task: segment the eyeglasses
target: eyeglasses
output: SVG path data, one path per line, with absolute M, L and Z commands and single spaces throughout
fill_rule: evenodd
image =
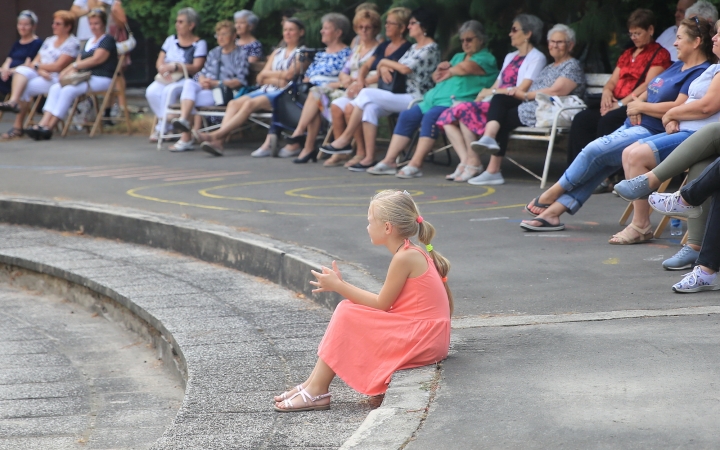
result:
M 548 46 L 561 46 L 567 44 L 567 41 L 563 40 L 549 40 L 548 42 Z
M 369 31 L 373 29 L 373 27 L 369 25 L 365 25 L 367 26 L 358 26 L 357 25 L 356 30 L 363 31 Z
M 395 22 L 386 21 L 385 24 L 386 28 L 388 25 L 399 26 L 399 23 Z
M 64 26 L 64 22 L 55 22 L 55 20 L 52 24 L 52 26 Z
M 221 33 L 216 33 L 214 36 L 215 39 L 217 39 L 221 37 L 232 37 L 234 33 L 227 32 L 223 32 Z
M 518 28 L 513 26 L 510 31 L 512 32 L 510 33 L 518 33 L 516 32 L 520 31 L 522 30 Z
M 464 44 L 464 43 L 468 43 L 468 44 L 472 42 L 477 37 L 469 37 L 467 38 L 460 38 L 460 42 Z
M 412 20 L 408 22 L 408 26 L 411 26 L 420 25 L 420 22 L 419 22 L 415 20 Z
M 634 38 L 639 38 L 642 36 L 644 32 L 629 32 L 628 35 L 631 39 Z

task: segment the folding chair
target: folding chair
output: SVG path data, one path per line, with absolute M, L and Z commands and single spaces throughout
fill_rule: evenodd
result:
M 30 126 L 35 124 L 34 119 L 35 114 L 39 111 L 41 112 L 40 107 L 43 103 L 46 98 L 46 94 L 41 94 L 31 99 L 32 105 L 24 121 L 23 128 L 29 128 Z
M 68 117 L 66 118 L 62 133 L 62 137 L 66 136 L 70 127 L 78 105 L 82 101 L 88 98 L 92 98 L 96 112 L 96 117 L 94 123 L 86 123 L 82 126 L 92 126 L 90 134 L 92 138 L 100 128 L 101 121 L 114 120 L 118 120 L 118 118 L 106 118 L 102 116 L 112 98 L 119 77 L 122 77 L 122 68 L 126 55 L 124 54 L 119 56 L 117 65 L 112 79 L 110 85 L 106 91 L 88 92 L 77 97 L 71 107 Z M 124 108 L 124 118 L 119 120 L 126 120 L 128 135 L 131 133 L 129 112 L 127 108 Z M 103 96 L 102 108 L 98 106 L 98 96 Z M 125 84 L 122 83 L 120 89 L 122 89 L 121 95 L 124 95 Z
M 8 101 L 10 97 L 10 93 L 8 93 L 4 98 L 3 102 L 7 102 Z M 0 118 L 1 120 L 4 114 L 4 111 L 0 111 Z

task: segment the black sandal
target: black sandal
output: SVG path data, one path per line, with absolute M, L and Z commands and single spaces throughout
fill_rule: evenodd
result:
M 285 141 L 290 144 L 295 144 L 304 145 L 306 137 L 305 135 L 301 135 L 299 136 L 289 136 L 285 138 Z
M 16 113 L 16 114 L 20 112 L 20 108 L 17 104 L 13 104 L 9 102 L 3 102 L 1 103 L 0 104 L 0 111 L 7 112 Z
M 0 136 L 3 140 L 8 140 L 18 138 L 23 136 L 24 134 L 23 130 L 18 128 L 11 128 L 10 130 L 6 132 L 1 135 Z

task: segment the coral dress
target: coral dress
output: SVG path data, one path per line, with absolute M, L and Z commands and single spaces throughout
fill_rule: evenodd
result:
M 318 350 L 318 355 L 342 379 L 355 390 L 366 395 L 377 395 L 385 393 L 392 374 L 397 370 L 417 367 L 434 363 L 445 359 L 448 355 L 451 325 L 448 297 L 440 276 L 430 256 L 405 241 L 405 247 L 421 252 L 428 262 L 428 268 L 420 277 L 408 278 L 390 311 L 384 311 L 344 300 L 336 308 Z

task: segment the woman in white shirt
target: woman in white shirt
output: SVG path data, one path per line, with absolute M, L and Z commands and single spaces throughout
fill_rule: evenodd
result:
M 163 78 L 163 82 L 155 81 L 149 85 L 146 91 L 146 98 L 152 110 L 158 118 L 158 124 L 150 138 L 150 142 L 157 142 L 158 134 L 169 130 L 161 130 L 166 106 L 175 102 L 179 99 L 184 83 L 184 79 L 173 82 L 171 77 L 175 73 L 184 73 L 183 65 L 191 77 L 201 70 L 205 64 L 207 53 L 207 43 L 194 34 L 199 21 L 199 16 L 193 8 L 183 8 L 178 11 L 175 25 L 176 35 L 169 36 L 163 44 L 156 63 L 156 69 Z

